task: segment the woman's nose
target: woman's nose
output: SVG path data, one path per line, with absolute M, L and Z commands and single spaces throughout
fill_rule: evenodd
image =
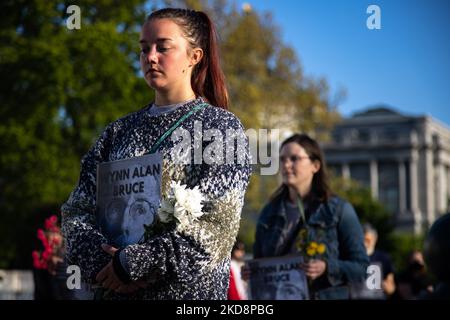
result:
M 282 160 L 280 159 L 281 164 L 282 168 L 287 168 L 291 167 L 292 163 L 289 159 L 284 159 Z
M 146 57 L 147 61 L 151 64 L 151 63 L 155 63 L 157 62 L 157 58 L 156 51 L 157 53 L 156 46 L 153 46 L 149 51 Z

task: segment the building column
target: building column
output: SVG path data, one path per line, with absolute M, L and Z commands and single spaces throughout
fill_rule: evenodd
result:
M 370 181 L 372 197 L 375 199 L 378 199 L 378 164 L 376 160 L 371 160 L 370 163 Z
M 400 215 L 404 215 L 405 214 L 407 205 L 406 204 L 406 172 L 405 163 L 402 159 L 398 164 L 399 172 L 399 210 Z
M 433 154 L 433 150 L 428 145 L 425 151 L 425 182 L 424 189 L 426 197 L 425 201 L 426 205 L 425 209 L 426 211 L 425 220 L 426 218 L 426 224 L 429 228 L 435 219 L 435 200 L 436 194 L 434 177 Z
M 450 209 L 450 184 L 450 166 L 446 166 L 446 170 L 447 186 L 447 192 L 445 196 L 446 206 L 446 211 L 448 212 Z
M 439 158 L 439 162 L 437 166 L 438 174 L 438 189 L 436 195 L 437 196 L 438 196 L 437 206 L 436 210 L 439 215 L 442 214 L 446 213 L 447 209 L 447 204 L 448 184 L 449 182 L 447 178 L 446 166 L 445 165 Z
M 418 179 L 418 154 L 417 150 L 413 149 L 412 151 L 410 165 L 409 167 L 410 171 L 410 206 L 412 214 L 414 221 L 414 232 L 417 236 L 422 230 L 422 217 L 419 206 Z
M 348 163 L 343 163 L 342 166 L 342 177 L 345 179 L 349 179 L 351 178 L 350 173 L 350 168 Z

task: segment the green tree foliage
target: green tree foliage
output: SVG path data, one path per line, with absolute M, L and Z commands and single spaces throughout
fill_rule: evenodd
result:
M 338 119 L 334 108 L 327 99 L 328 87 L 325 80 L 317 82 L 304 76 L 297 55 L 293 49 L 281 41 L 281 33 L 269 13 L 263 14 L 252 11 L 241 14 L 234 13 L 235 20 L 223 35 L 222 50 L 225 71 L 229 85 L 233 111 L 240 117 L 247 128 L 278 128 L 286 130 L 308 132 L 314 135 L 323 128 L 328 129 Z
M 378 233 L 378 241 L 377 246 L 386 250 L 392 250 L 392 243 L 391 238 L 394 226 L 391 214 L 386 209 L 380 202 L 373 198 L 369 189 L 360 185 L 356 181 L 350 180 L 346 180 L 342 178 L 333 178 L 331 184 L 332 190 L 352 204 L 360 220 L 361 224 L 368 223 L 374 226 Z
M 1 212 L 0 233 L 0 267 L 19 267 L 28 266 L 30 262 L 31 243 L 35 237 L 35 228 L 43 222 L 43 217 L 56 213 L 59 206 L 67 197 L 77 181 L 80 160 L 107 123 L 132 111 L 142 108 L 151 98 L 151 93 L 138 73 L 138 28 L 144 19 L 143 1 L 83 1 L 81 8 L 81 30 L 69 30 L 66 26 L 66 20 L 70 14 L 66 13 L 67 5 L 61 1 L 2 1 L 0 7 L 1 16 L 0 23 L 0 106 L 0 208 Z
M 400 272 L 406 268 L 408 257 L 411 252 L 415 250 L 422 250 L 424 238 L 424 235 L 416 235 L 409 233 L 394 231 L 394 221 L 393 216 L 380 202 L 373 198 L 369 189 L 352 180 L 345 180 L 341 178 L 332 178 L 332 189 L 336 191 L 338 195 L 349 201 L 354 207 L 362 224 L 369 223 L 375 227 L 378 233 L 377 248 L 389 253 L 395 268 L 396 272 Z
M 414 250 L 422 251 L 424 242 L 425 236 L 424 234 L 416 235 L 410 233 L 400 232 L 393 232 L 389 238 L 390 242 L 390 246 L 389 251 L 393 263 L 395 267 L 396 272 L 400 273 L 406 269 L 408 261 L 409 256 Z

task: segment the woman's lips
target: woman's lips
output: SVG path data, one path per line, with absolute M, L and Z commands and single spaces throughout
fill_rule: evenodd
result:
M 159 78 L 162 73 L 160 71 L 152 69 L 151 69 L 147 71 L 144 76 L 145 77 L 149 79 Z
M 149 73 L 161 73 L 161 72 L 155 69 L 149 69 L 146 73 L 146 74 Z

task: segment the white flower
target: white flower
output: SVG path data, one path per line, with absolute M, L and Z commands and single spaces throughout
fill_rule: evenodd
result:
M 175 197 L 176 202 L 182 205 L 187 202 L 188 202 L 188 197 L 189 195 L 185 185 L 181 185 L 178 183 L 176 183 L 172 185 L 172 186 Z
M 186 188 L 186 185 L 181 185 L 181 183 L 172 181 L 170 186 L 171 188 L 166 199 L 162 199 L 160 208 L 158 212 L 158 215 L 163 224 L 171 221 L 174 216 L 181 224 L 186 225 L 191 223 L 193 219 L 199 218 L 203 215 L 201 202 L 204 200 L 203 196 L 197 186 L 192 189 Z
M 203 196 L 197 186 L 193 189 L 188 190 L 188 199 L 190 200 L 185 203 L 185 206 L 188 212 L 192 214 L 195 218 L 199 218 L 200 217 L 204 214 L 202 211 L 202 206 L 201 202 L 204 200 Z
M 178 220 L 181 225 L 189 225 L 191 222 L 189 215 L 184 207 L 178 203 L 176 203 L 174 209 L 174 217 Z
M 192 189 L 186 189 L 186 185 L 181 185 L 178 183 L 173 184 L 176 206 L 178 205 L 178 209 L 176 210 L 175 215 L 180 214 L 184 209 L 189 214 L 190 214 L 196 218 L 200 218 L 203 214 L 202 209 L 202 204 L 203 196 L 197 186 Z

